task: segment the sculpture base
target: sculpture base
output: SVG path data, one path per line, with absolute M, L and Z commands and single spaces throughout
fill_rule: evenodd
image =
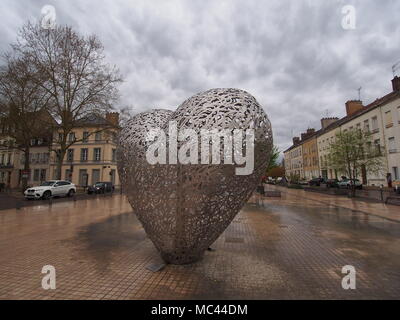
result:
M 204 252 L 202 252 L 198 254 L 184 254 L 180 255 L 175 253 L 161 253 L 161 256 L 164 261 L 169 264 L 181 265 L 194 263 L 202 259 L 204 254 Z

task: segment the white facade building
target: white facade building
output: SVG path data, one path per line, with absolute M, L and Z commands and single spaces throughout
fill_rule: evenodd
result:
M 400 110 L 400 78 L 396 77 L 392 80 L 394 92 L 397 92 L 397 96 L 389 102 L 383 105 L 380 109 L 382 120 L 382 125 L 384 132 L 382 139 L 384 139 L 387 162 L 388 171 L 386 172 L 389 174 L 392 181 L 400 180 Z
M 304 177 L 303 163 L 302 146 L 301 144 L 296 144 L 299 142 L 295 142 L 297 143 L 295 144 L 284 152 L 285 166 L 285 175 L 288 177 L 295 175 L 296 175 L 300 178 Z

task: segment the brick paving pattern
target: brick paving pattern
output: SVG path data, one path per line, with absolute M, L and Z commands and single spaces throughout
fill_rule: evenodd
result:
M 400 223 L 308 198 L 300 198 L 298 194 L 284 192 L 282 198 L 264 198 L 262 205 L 256 205 L 254 200 L 249 202 L 226 230 L 212 246 L 215 251 L 207 251 L 203 260 L 195 264 L 182 266 L 168 265 L 160 271 L 153 273 L 146 268 L 150 265 L 160 263 L 158 254 L 133 213 L 124 196 L 100 197 L 89 200 L 53 203 L 50 208 L 48 204 L 0 211 L 0 299 L 319 299 L 363 299 L 400 298 Z M 357 271 L 357 290 L 343 290 L 341 286 L 341 270 L 344 265 L 353 265 Z M 44 265 L 53 265 L 56 269 L 56 290 L 41 289 L 41 270 Z

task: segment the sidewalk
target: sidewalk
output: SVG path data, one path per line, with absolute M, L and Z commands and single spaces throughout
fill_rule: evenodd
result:
M 375 216 L 396 222 L 400 222 L 400 211 L 399 206 L 377 202 L 367 201 L 351 198 L 345 196 L 333 195 L 318 193 L 308 192 L 298 189 L 291 189 L 284 187 L 271 185 L 267 185 L 267 190 L 278 190 L 284 193 L 290 194 L 302 199 L 306 199 L 315 201 L 336 207 L 343 208 Z
M 26 200 L 20 191 L 13 191 L 9 192 L 0 192 L 0 210 L 12 209 L 31 206 L 40 205 L 46 205 L 50 204 L 50 200 Z M 56 197 L 51 200 L 53 202 L 60 202 L 67 201 L 82 200 L 96 198 L 96 196 L 103 197 L 108 197 L 112 194 L 109 193 L 105 194 L 94 195 L 89 195 L 83 192 L 77 192 L 75 197 Z M 114 194 L 119 193 L 120 192 L 114 192 Z

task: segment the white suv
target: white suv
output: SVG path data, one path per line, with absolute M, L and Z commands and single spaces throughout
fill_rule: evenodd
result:
M 43 183 L 39 186 L 27 189 L 24 193 L 26 199 L 48 199 L 53 196 L 68 196 L 70 197 L 74 195 L 76 191 L 76 186 L 72 183 L 68 181 L 58 180 L 50 180 L 52 181 L 47 181 Z

